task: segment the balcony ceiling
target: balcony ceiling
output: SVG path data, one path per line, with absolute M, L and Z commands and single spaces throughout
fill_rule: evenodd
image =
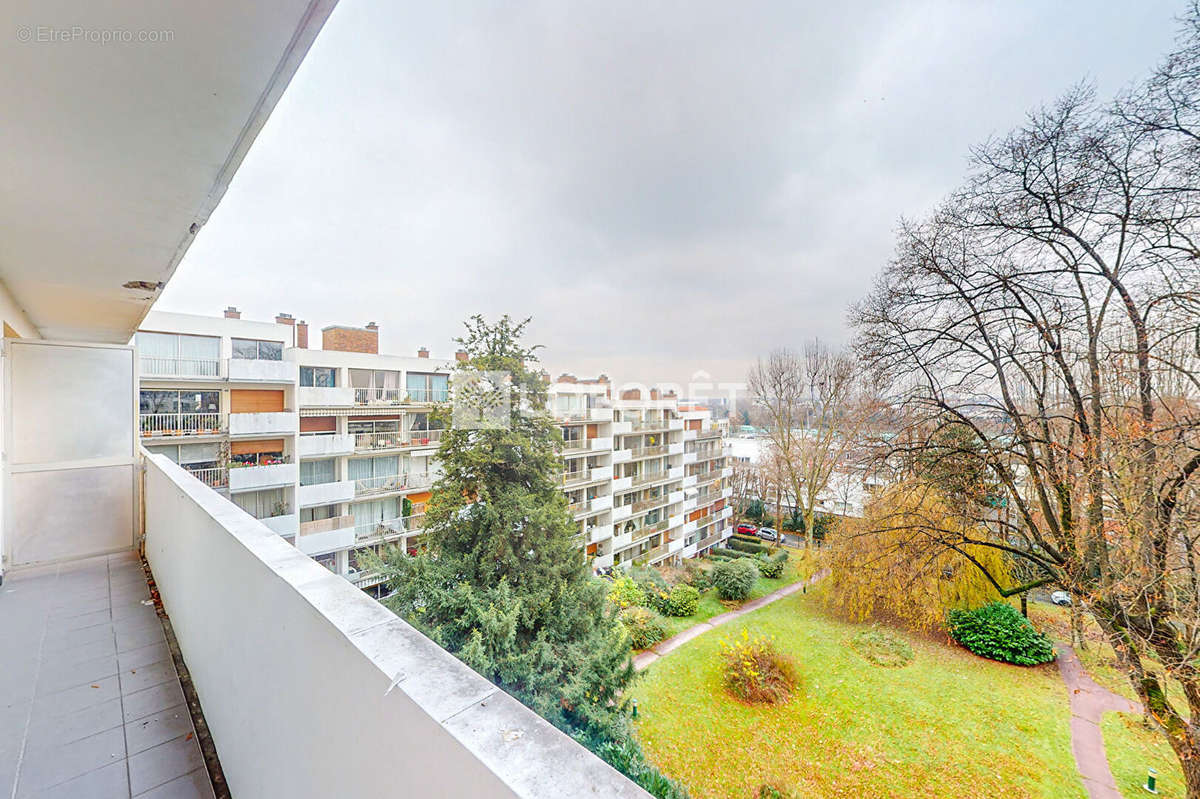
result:
M 17 0 L 7 5 L 0 56 L 0 177 L 0 280 L 44 338 L 126 343 L 222 196 L 247 151 L 337 0 L 154 0 L 122 0 L 82 3 L 77 0 Z M 139 42 L 143 31 L 152 37 L 168 31 L 169 41 Z M 68 41 L 48 41 L 51 28 L 65 32 Z M 126 36 L 131 42 L 97 41 L 102 36 Z

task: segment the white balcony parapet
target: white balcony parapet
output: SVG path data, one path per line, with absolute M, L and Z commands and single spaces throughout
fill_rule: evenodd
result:
M 293 463 L 281 463 L 268 465 L 235 467 L 229 468 L 228 483 L 231 492 L 250 491 L 292 485 L 296 482 L 297 474 L 297 465 Z
M 350 514 L 329 519 L 300 523 L 299 534 L 296 539 L 296 547 L 308 555 L 317 555 L 349 548 L 354 546 L 356 541 L 354 517 Z
M 387 475 L 371 478 L 355 480 L 355 495 L 359 496 L 398 491 L 427 489 L 432 485 L 435 475 L 428 472 L 413 472 L 395 475 Z
M 622 505 L 620 506 L 613 506 L 611 513 L 611 518 L 614 523 L 627 519 L 632 515 L 633 509 L 632 505 Z
M 318 483 L 299 486 L 297 490 L 297 505 L 303 508 L 351 501 L 355 496 L 356 491 L 355 480 L 344 480 L 325 483 Z
M 300 458 L 319 458 L 350 454 L 354 452 L 355 446 L 354 436 L 349 434 L 302 434 L 297 441 L 297 451 Z
M 298 522 L 298 515 L 294 513 L 289 513 L 267 518 L 260 519 L 261 522 L 272 531 L 282 536 L 288 537 L 292 537 L 296 535 Z
M 312 387 L 302 386 L 297 389 L 298 403 L 300 407 L 340 407 L 353 406 L 355 402 L 355 390 L 351 387 Z
M 298 364 L 291 361 L 281 361 L 232 358 L 227 363 L 227 377 L 231 381 L 285 383 L 296 384 L 298 377 Z
M 684 429 L 682 438 L 684 442 L 693 441 L 697 438 L 697 431 L 693 429 Z
M 606 452 L 612 449 L 613 441 L 611 437 L 607 436 L 601 436 L 590 439 L 590 450 L 594 452 L 602 451 Z
M 276 534 L 161 455 L 149 455 L 144 479 L 146 556 L 196 690 L 232 795 L 267 799 L 313 799 L 330 796 L 478 796 L 538 799 L 578 796 L 646 799 L 649 795 L 591 753 L 450 655 L 374 600 L 283 541 Z M 300 701 L 332 674 L 338 674 L 338 702 L 315 703 Z M 406 754 L 422 768 L 381 770 L 379 764 L 394 759 L 396 741 L 406 741 Z
M 669 454 L 674 455 L 682 455 L 684 452 L 684 445 L 681 440 L 680 442 L 674 443 L 669 444 Z
M 295 413 L 288 411 L 280 412 L 229 413 L 229 435 L 234 436 L 265 435 L 287 435 L 296 433 L 298 425 L 298 418 Z

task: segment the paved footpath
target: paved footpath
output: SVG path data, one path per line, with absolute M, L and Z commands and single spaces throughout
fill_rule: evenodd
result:
M 1060 643 L 1056 645 L 1060 672 L 1070 694 L 1072 748 L 1078 770 L 1090 799 L 1122 799 L 1122 794 L 1117 790 L 1109 765 L 1099 724 L 1104 711 L 1142 713 L 1141 706 L 1095 683 L 1084 669 L 1073 649 L 1068 645 Z
M 685 643 L 716 627 L 720 626 L 799 591 L 824 579 L 829 573 L 829 569 L 822 569 L 807 580 L 794 583 L 762 597 L 747 602 L 738 609 L 715 616 L 655 645 L 635 656 L 634 663 L 635 670 L 641 671 L 660 657 L 673 651 Z

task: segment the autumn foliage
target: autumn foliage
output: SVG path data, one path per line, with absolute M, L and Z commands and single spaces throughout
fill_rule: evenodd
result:
M 943 629 L 949 610 L 979 607 L 1000 597 L 985 575 L 969 558 L 975 559 L 993 575 L 1007 576 L 1007 567 L 1002 552 L 992 547 L 964 543 L 964 539 L 983 536 L 985 532 L 969 530 L 968 524 L 933 487 L 913 483 L 898 483 L 867 505 L 863 519 L 844 519 L 836 546 L 832 548 L 830 588 L 827 601 L 833 609 L 852 620 L 887 619 L 913 630 L 929 632 Z

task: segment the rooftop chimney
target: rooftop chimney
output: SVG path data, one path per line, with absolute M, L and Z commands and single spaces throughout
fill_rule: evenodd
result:
M 576 377 L 569 373 L 563 373 L 559 375 L 557 382 L 562 383 L 576 383 Z
M 456 361 L 461 362 L 468 362 L 468 353 L 464 350 L 457 350 L 455 353 L 455 357 Z
M 327 351 L 358 352 L 373 354 L 378 354 L 378 327 L 373 323 L 366 328 L 359 328 L 343 326 L 329 326 L 322 329 L 322 349 Z
M 417 358 L 429 358 L 429 350 L 425 347 L 420 347 L 417 352 Z
M 275 320 L 277 324 L 294 325 L 295 321 L 291 314 L 281 312 L 277 316 Z
M 308 348 L 308 326 L 306 320 L 300 320 L 296 325 L 295 338 L 296 346 L 300 348 Z
M 241 319 L 241 313 L 236 307 L 232 306 L 228 306 L 224 311 L 224 318 L 231 319 Z
M 365 330 L 375 331 L 377 332 L 379 328 L 376 322 L 372 321 L 365 326 Z

